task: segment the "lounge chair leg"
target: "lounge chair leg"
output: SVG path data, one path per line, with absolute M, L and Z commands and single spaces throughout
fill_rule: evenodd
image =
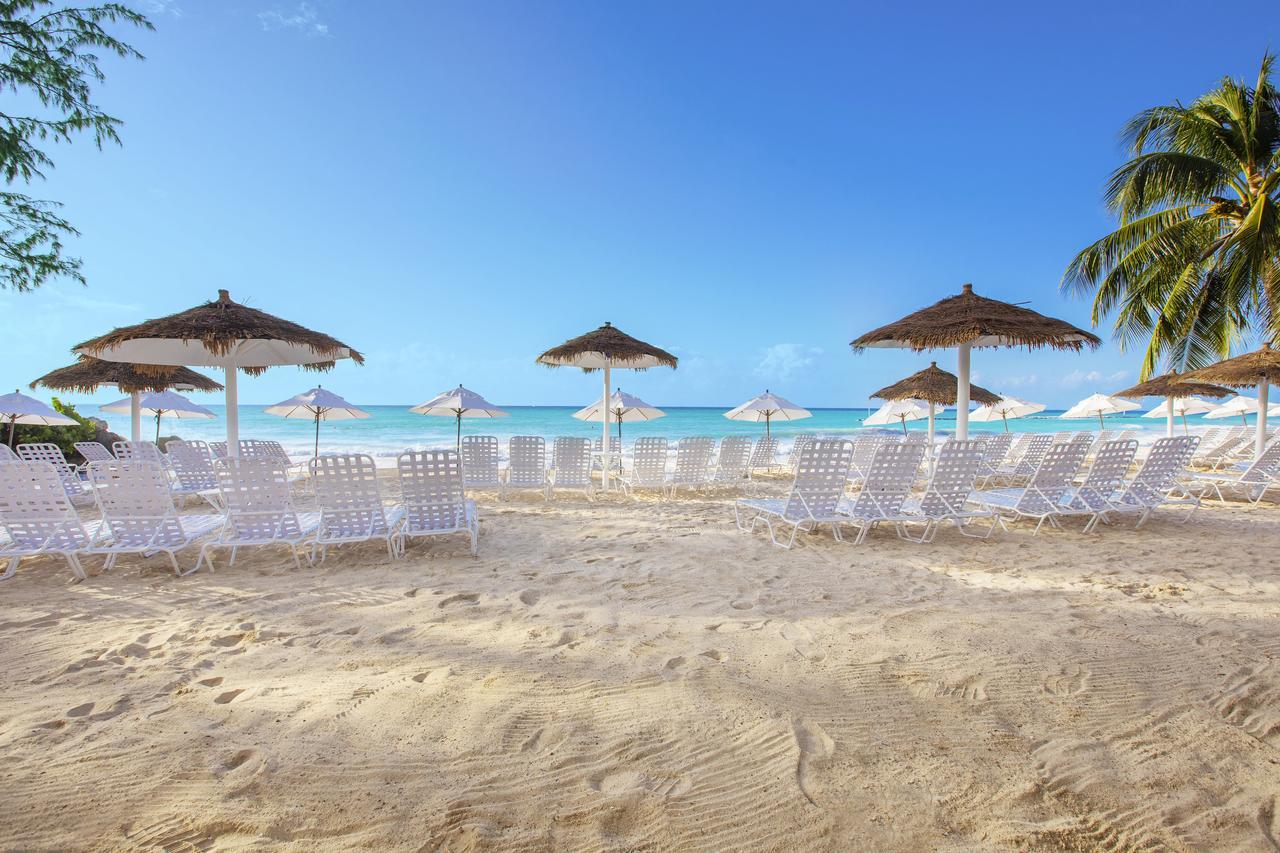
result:
M 0 581 L 11 579 L 15 574 L 21 558 L 14 556 L 9 561 L 8 567 L 2 575 L 0 575 Z

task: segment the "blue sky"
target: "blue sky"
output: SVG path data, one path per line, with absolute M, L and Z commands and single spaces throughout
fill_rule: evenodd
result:
M 65 202 L 90 286 L 58 283 L 32 294 L 0 293 L 0 329 L 9 356 L 0 361 L 0 388 L 14 387 L 70 360 L 69 346 L 113 327 L 185 309 L 227 288 L 241 301 L 339 337 L 367 354 L 365 367 L 342 366 L 320 381 L 356 402 L 413 404 L 461 381 L 499 403 L 585 404 L 597 393 L 596 378 L 534 365 L 538 352 L 607 321 L 678 354 L 681 368 L 620 376 L 619 384 L 659 405 L 733 405 L 768 386 L 803 405 L 863 405 L 869 393 L 937 359 L 951 370 L 954 353 L 849 352 L 849 339 L 973 283 L 979 292 L 1087 325 L 1088 305 L 1059 296 L 1057 283 L 1072 254 L 1109 229 L 1099 187 L 1122 157 L 1115 136 L 1126 119 L 1143 107 L 1196 96 L 1223 75 L 1251 76 L 1276 33 L 1247 27 L 1224 39 L 1206 31 L 1203 3 L 939 4 L 761 3 L 437 3 L 337 0 L 133 0 L 152 15 L 157 31 L 133 36 L 147 62 L 111 63 L 97 102 L 126 121 L 123 147 L 98 151 L 87 141 L 55 151 L 57 169 L 30 193 Z M 1140 360 L 1109 343 L 1096 354 L 982 350 L 973 357 L 976 382 L 1057 407 L 1134 381 Z M 240 384 L 243 402 L 274 403 L 315 383 L 311 375 L 280 367 Z M 1273 21 L 1273 3 L 1240 2 L 1231 20 Z

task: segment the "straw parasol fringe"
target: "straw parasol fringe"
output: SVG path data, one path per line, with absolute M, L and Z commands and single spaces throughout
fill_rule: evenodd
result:
M 198 342 L 215 356 L 227 356 L 244 340 L 275 340 L 306 347 L 319 357 L 333 356 L 327 360 L 298 365 L 307 370 L 326 371 L 334 366 L 336 359 L 348 356 L 359 365 L 365 361 L 360 353 L 334 338 L 231 300 L 227 290 L 219 290 L 219 299 L 173 315 L 117 329 L 79 344 L 75 349 L 91 356 L 132 340 L 157 338 Z M 164 365 L 136 365 L 140 373 L 157 375 L 171 368 Z M 261 375 L 268 366 L 240 366 L 239 370 L 251 376 Z
M 677 367 L 677 357 L 662 349 L 628 335 L 607 322 L 603 326 L 548 350 L 538 357 L 537 362 L 550 367 L 571 366 L 578 367 L 588 373 L 603 369 L 604 364 L 595 365 L 579 363 L 580 359 L 600 356 L 599 360 L 611 362 L 611 366 L 644 369 L 653 366 Z
M 1139 399 L 1146 397 L 1163 397 L 1176 399 L 1197 396 L 1223 397 L 1232 394 L 1230 389 L 1209 383 L 1186 380 L 1185 375 L 1174 372 L 1168 372 L 1116 393 L 1111 396 Z
M 82 355 L 77 363 L 51 371 L 30 383 L 32 389 L 42 386 L 53 390 L 77 393 L 93 393 L 103 385 L 113 385 L 125 393 L 162 391 L 181 386 L 189 386 L 194 390 L 210 392 L 223 390 L 223 385 L 201 374 L 184 367 L 141 365 L 105 361 Z
M 972 347 L 1024 346 L 1031 348 L 1048 346 L 1054 349 L 1080 351 L 1087 346 L 1096 348 L 1102 343 L 1098 337 L 1063 321 L 1043 315 L 1029 309 L 974 294 L 971 284 L 964 284 L 961 293 L 856 338 L 851 345 L 856 352 L 875 347 L 903 347 L 915 350 L 958 347 L 967 344 Z
M 1274 349 L 1270 341 L 1257 350 L 1182 374 L 1182 382 L 1202 382 L 1217 383 L 1234 388 L 1257 387 L 1259 405 L 1255 443 L 1255 459 L 1261 456 L 1267 440 L 1267 410 L 1269 403 L 1269 385 L 1280 384 L 1280 350 Z
M 898 382 L 874 392 L 870 397 L 888 400 L 917 399 L 943 406 L 956 405 L 958 380 L 955 375 L 937 367 L 936 362 L 931 362 L 930 366 Z M 983 405 L 990 405 L 999 401 L 1000 396 L 980 386 L 970 384 L 970 400 Z

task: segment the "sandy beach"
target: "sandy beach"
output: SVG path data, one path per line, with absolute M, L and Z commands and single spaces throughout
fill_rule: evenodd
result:
M 164 558 L 125 560 L 112 572 L 75 585 L 59 560 L 28 561 L 0 591 L 0 664 L 7 677 L 0 717 L 0 760 L 7 799 L 3 849 L 726 849 L 1197 849 L 1269 849 L 1280 841 L 1280 566 L 1280 510 L 1205 507 L 1185 526 L 1167 513 L 1137 532 L 1127 522 L 1090 537 L 1073 528 L 1032 537 L 1026 529 L 979 543 L 945 530 L 931 546 L 906 543 L 881 530 L 860 548 L 811 535 L 790 553 L 734 529 L 728 494 L 668 502 L 484 500 L 481 556 L 472 559 L 461 542 L 411 543 L 407 559 L 391 562 L 378 544 L 336 550 L 324 565 L 295 570 L 282 551 L 245 552 L 235 566 L 178 579 L 165 572 Z

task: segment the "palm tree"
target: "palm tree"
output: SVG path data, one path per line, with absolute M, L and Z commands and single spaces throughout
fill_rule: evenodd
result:
M 1176 370 L 1203 366 L 1224 357 L 1249 334 L 1270 338 L 1280 333 L 1280 96 L 1271 81 L 1273 56 L 1265 55 L 1254 87 L 1228 78 L 1189 105 L 1154 106 L 1131 119 L 1122 136 L 1133 157 L 1114 172 L 1105 187 L 1106 202 L 1119 221 L 1117 229 L 1075 256 L 1061 282 L 1064 291 L 1093 298 L 1092 320 L 1095 326 L 1114 313 L 1114 333 L 1122 348 L 1146 343 L 1142 379 L 1154 374 L 1162 360 Z

